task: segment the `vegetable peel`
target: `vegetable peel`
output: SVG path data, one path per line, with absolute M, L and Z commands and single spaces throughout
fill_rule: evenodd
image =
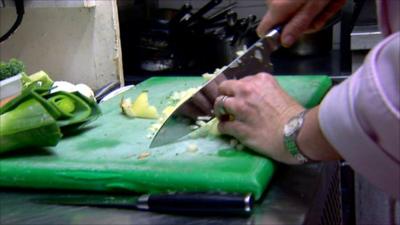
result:
M 129 117 L 133 117 L 149 119 L 156 119 L 159 117 L 158 112 L 156 107 L 149 104 L 148 99 L 148 92 L 143 90 L 135 100 L 132 104 L 132 102 L 130 98 L 122 98 L 120 105 L 121 109 L 122 109 L 123 113 Z

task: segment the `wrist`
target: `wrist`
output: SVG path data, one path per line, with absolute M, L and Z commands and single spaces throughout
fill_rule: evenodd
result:
M 305 122 L 305 117 L 308 111 L 303 109 L 303 110 L 293 116 L 288 120 L 284 126 L 283 133 L 283 142 L 285 150 L 289 153 L 292 160 L 289 160 L 296 164 L 303 164 L 308 162 L 311 161 L 308 157 L 306 157 L 300 149 L 297 139 L 302 129 Z
M 313 161 L 322 161 L 337 160 L 341 159 L 340 155 L 337 152 L 330 144 L 322 132 L 319 125 L 319 105 L 309 110 L 304 121 L 303 127 L 297 138 L 297 143 L 302 152 L 305 156 Z

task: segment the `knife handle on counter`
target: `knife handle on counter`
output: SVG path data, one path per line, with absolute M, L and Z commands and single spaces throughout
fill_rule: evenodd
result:
M 138 209 L 145 210 L 163 212 L 183 213 L 198 214 L 230 214 L 247 215 L 251 213 L 253 206 L 253 198 L 251 194 L 236 194 L 204 193 L 175 193 L 171 194 L 149 195 L 142 195 L 137 201 L 136 206 Z

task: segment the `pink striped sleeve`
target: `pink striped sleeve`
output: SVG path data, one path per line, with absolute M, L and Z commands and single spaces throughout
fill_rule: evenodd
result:
M 377 13 L 379 18 L 379 24 L 382 32 L 384 36 L 387 36 L 395 32 L 400 30 L 400 0 L 376 0 L 377 9 Z
M 328 140 L 350 164 L 354 170 L 364 176 L 371 182 L 396 198 L 400 198 L 400 65 L 400 31 L 388 37 L 372 50 L 369 54 L 361 68 L 342 84 L 332 89 L 321 103 L 319 117 L 321 129 Z

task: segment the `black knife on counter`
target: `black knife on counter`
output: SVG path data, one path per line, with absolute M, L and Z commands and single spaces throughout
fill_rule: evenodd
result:
M 173 193 L 169 194 L 152 194 L 137 196 L 115 195 L 116 196 L 104 195 L 61 195 L 36 198 L 31 201 L 42 204 L 64 205 L 85 206 L 90 206 L 112 208 L 135 209 L 139 210 L 180 214 L 201 214 L 224 215 L 236 215 L 241 216 L 246 215 L 250 215 L 253 207 L 253 198 L 251 194 L 232 194 L 210 193 Z

